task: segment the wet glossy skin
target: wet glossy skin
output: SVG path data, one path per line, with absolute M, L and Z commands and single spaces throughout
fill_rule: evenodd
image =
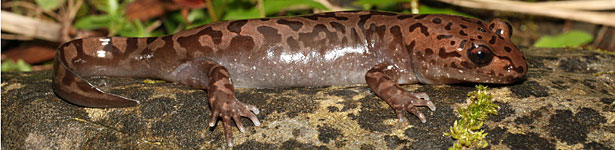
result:
M 162 37 L 140 38 L 126 38 L 120 37 L 79 39 L 63 44 L 57 52 L 54 76 L 54 89 L 59 96 L 74 104 L 92 107 L 120 107 L 137 105 L 140 101 L 109 94 L 92 87 L 82 76 L 112 76 L 157 78 L 185 84 L 208 91 L 208 98 L 212 106 L 212 118 L 209 125 L 214 125 L 218 117 L 222 118 L 227 138 L 230 145 L 230 120 L 242 116 L 249 117 L 258 125 L 258 119 L 249 111 L 258 112 L 256 107 L 239 102 L 234 96 L 234 87 L 265 88 L 300 86 L 346 85 L 367 83 L 372 90 L 391 105 L 401 120 L 403 111 L 409 111 L 425 122 L 425 118 L 415 106 L 427 106 L 435 111 L 435 107 L 425 93 L 407 93 L 398 84 L 424 83 L 429 84 L 443 84 L 467 82 L 508 84 L 516 81 L 526 73 L 527 68 L 524 56 L 509 39 L 513 31 L 508 23 L 496 19 L 487 24 L 479 20 L 445 15 L 412 15 L 370 11 L 354 11 L 349 12 L 334 12 L 295 17 L 230 21 L 214 23 Z M 242 132 L 243 125 L 237 124 Z

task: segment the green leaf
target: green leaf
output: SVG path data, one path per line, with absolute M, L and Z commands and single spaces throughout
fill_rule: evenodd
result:
M 178 27 L 178 23 L 174 22 L 169 18 L 164 18 L 163 21 L 163 26 L 168 34 L 173 34 L 175 32 L 177 27 Z
M 120 36 L 129 37 L 144 37 L 149 36 L 149 34 L 145 32 L 144 26 L 140 20 L 135 20 L 134 19 L 133 24 L 128 23 L 119 30 L 119 34 Z
M 572 30 L 570 31 L 559 35 L 553 36 L 551 36 L 547 35 L 543 36 L 534 43 L 535 48 L 536 47 L 550 48 L 579 47 L 586 44 L 587 44 L 593 40 L 593 36 L 590 34 L 583 31 L 577 30 Z
M 74 25 L 76 29 L 92 30 L 102 28 L 109 27 L 110 21 L 112 20 L 110 16 L 108 15 L 89 15 L 91 16 L 86 16 L 81 18 L 76 21 Z
M 206 20 L 208 16 L 208 13 L 204 10 L 206 9 L 194 9 L 189 12 L 191 13 L 189 13 L 187 18 L 189 22 L 194 22 L 198 20 Z M 182 19 L 183 21 L 183 18 Z
M 108 10 L 108 5 L 107 0 L 88 0 L 96 9 L 100 11 L 107 12 Z
M 240 9 L 236 9 L 227 11 L 226 15 L 221 19 L 224 20 L 238 20 L 243 19 L 260 18 L 259 13 L 255 6 L 252 8 L 248 10 Z
M 6 59 L 0 66 L 0 71 L 4 72 L 7 71 L 22 71 L 20 72 L 28 71 L 32 71 L 32 67 L 24 61 L 21 59 L 20 59 L 16 62 L 10 59 Z
M 57 9 L 60 5 L 64 3 L 65 0 L 35 0 L 36 4 L 42 8 L 43 9 L 48 11 Z
M 375 6 L 382 9 L 382 8 L 386 8 L 397 5 L 400 2 L 409 2 L 409 0 L 359 0 L 354 2 L 355 5 L 359 5 L 364 7 L 366 9 L 371 9 L 373 5 L 374 6 Z
M 114 15 L 118 14 L 118 0 L 107 0 L 107 13 L 111 14 L 109 15 Z
M 264 4 L 265 12 L 268 15 L 277 13 L 290 7 L 297 6 L 306 6 L 309 8 L 313 8 L 323 10 L 328 10 L 325 6 L 320 3 L 316 2 L 312 0 L 264 0 Z M 257 14 L 254 14 L 258 16 L 258 12 L 257 10 L 256 12 Z
M 477 18 L 471 15 L 456 11 L 456 10 L 449 8 L 440 8 L 430 7 L 426 5 L 421 5 L 419 8 L 419 13 L 422 14 L 446 14 L 462 16 L 472 18 Z

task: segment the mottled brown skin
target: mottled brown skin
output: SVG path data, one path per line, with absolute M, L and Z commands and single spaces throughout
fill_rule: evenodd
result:
M 214 126 L 218 117 L 222 118 L 227 144 L 232 145 L 231 118 L 242 132 L 245 132 L 239 117 L 249 117 L 258 127 L 259 121 L 253 113 L 259 113 L 256 107 L 242 103 L 235 98 L 234 87 L 262 88 L 362 84 L 367 83 L 369 87 L 395 110 L 401 122 L 405 110 L 417 116 L 423 122 L 427 121 L 416 106 L 426 106 L 435 111 L 435 106 L 425 93 L 408 93 L 399 84 L 444 84 L 468 82 L 506 84 L 514 82 L 526 73 L 527 67 L 522 52 L 509 40 L 513 30 L 508 23 L 496 19 L 487 24 L 479 20 L 447 15 L 412 15 L 373 11 L 324 12 L 305 16 L 217 22 L 166 36 L 143 38 L 108 37 L 76 39 L 59 46 L 54 66 L 53 84 L 56 94 L 67 101 L 77 105 L 89 107 L 124 107 L 138 105 L 140 101 L 104 92 L 82 78 L 89 76 L 110 76 L 155 78 L 184 84 L 207 91 L 212 113 L 209 125 Z

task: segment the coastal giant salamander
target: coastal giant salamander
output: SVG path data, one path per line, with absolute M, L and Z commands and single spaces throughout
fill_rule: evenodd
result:
M 216 22 L 162 37 L 133 38 L 121 37 L 99 37 L 78 39 L 62 44 L 56 52 L 53 77 L 53 87 L 58 96 L 73 104 L 89 107 L 126 107 L 138 105 L 141 101 L 105 92 L 83 78 L 90 76 L 111 76 L 161 79 L 184 84 L 207 91 L 212 113 L 208 124 L 213 127 L 218 118 L 222 118 L 224 131 L 228 144 L 232 145 L 232 120 L 242 133 L 245 131 L 239 117 L 247 117 L 258 127 L 260 123 L 255 115 L 260 111 L 254 106 L 242 103 L 234 95 L 234 87 L 261 88 L 367 84 L 374 93 L 388 103 L 395 111 L 401 122 L 403 113 L 407 111 L 417 116 L 424 123 L 426 117 L 418 110 L 417 106 L 426 106 L 433 111 L 436 107 L 425 93 L 410 93 L 401 88 L 399 84 L 446 84 L 467 82 L 505 84 L 513 83 L 528 71 L 524 55 L 510 40 L 512 32 L 511 25 L 499 19 L 486 23 L 480 20 L 448 15 L 415 15 L 373 11 L 346 11 L 321 13 L 303 16 L 229 21 Z

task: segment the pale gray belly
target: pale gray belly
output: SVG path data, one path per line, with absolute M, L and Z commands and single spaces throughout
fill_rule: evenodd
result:
M 318 52 L 314 51 L 310 52 L 304 51 L 295 52 L 281 51 L 273 51 L 256 54 L 244 55 L 238 54 L 234 58 L 218 59 L 217 61 L 228 69 L 231 74 L 232 82 L 236 87 L 257 88 L 286 87 L 307 87 L 342 85 L 352 85 L 365 83 L 365 73 L 375 65 L 386 61 L 378 54 L 364 49 L 357 49 L 348 48 L 344 49 L 337 49 L 324 52 Z

